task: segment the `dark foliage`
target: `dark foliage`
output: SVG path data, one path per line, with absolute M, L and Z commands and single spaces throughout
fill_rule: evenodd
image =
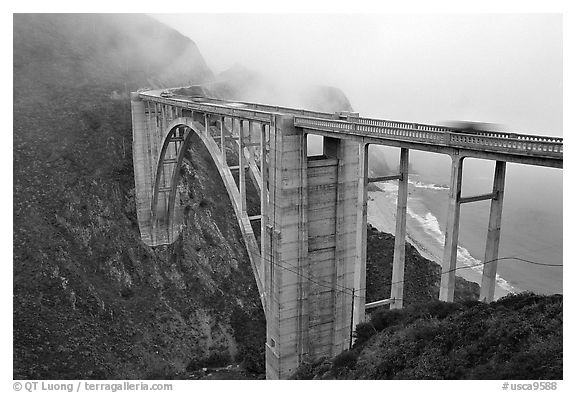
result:
M 330 369 L 307 366 L 306 374 L 309 378 L 388 379 L 562 379 L 563 350 L 562 343 L 562 295 L 546 296 L 524 293 L 517 295 L 510 295 L 490 304 L 476 302 L 454 303 L 431 302 L 408 307 L 402 310 L 381 311 L 373 315 L 370 321 L 358 326 L 359 335 L 352 351 L 346 351 L 334 360 Z M 298 370 L 296 377 L 302 374 Z
M 214 364 L 232 360 L 236 346 L 242 347 L 244 336 L 234 332 L 229 319 L 235 307 L 264 323 L 255 282 L 233 213 L 224 187 L 206 150 L 198 147 L 187 159 L 195 174 L 185 178 L 192 197 L 186 201 L 190 227 L 174 245 L 151 248 L 140 242 L 135 208 L 129 92 L 145 86 L 157 87 L 202 81 L 211 75 L 193 42 L 145 15 L 100 15 L 18 14 L 14 16 L 14 303 L 13 307 L 14 379 L 49 379 L 170 378 L 180 374 L 194 358 Z
M 392 267 L 394 247 L 394 236 L 380 231 L 368 224 L 367 241 L 367 263 L 366 284 L 367 302 L 375 301 L 388 298 L 391 290 L 390 283 L 392 275 Z M 405 252 L 406 258 L 404 292 L 404 305 L 419 304 L 438 299 L 441 269 L 439 265 L 421 256 L 417 250 L 411 244 L 407 243 Z M 477 300 L 479 295 L 479 285 L 457 276 L 456 280 L 455 301 Z
M 346 368 L 353 368 L 359 355 L 359 352 L 351 350 L 346 350 L 340 354 L 335 357 L 333 361 L 333 369 Z

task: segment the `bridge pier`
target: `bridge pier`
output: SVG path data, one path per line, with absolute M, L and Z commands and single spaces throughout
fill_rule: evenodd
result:
M 269 199 L 269 185 L 268 181 L 269 173 L 269 155 L 267 149 L 267 136 L 265 124 L 262 124 L 260 140 L 260 160 L 261 190 L 260 201 L 261 223 L 261 235 L 260 240 L 261 256 L 261 264 L 260 271 L 264 273 L 267 263 L 266 259 L 271 259 L 269 252 L 268 252 L 270 245 L 268 234 Z M 267 313 L 267 309 L 263 311 Z
M 464 157 L 456 154 L 452 155 L 450 185 L 446 226 L 445 233 L 445 239 L 440 288 L 439 299 L 443 301 L 452 302 L 454 298 L 455 280 L 455 271 L 457 259 L 460 209 L 460 203 L 459 201 L 461 193 L 463 166 L 463 161 Z
M 359 149 L 359 160 L 357 192 L 358 196 L 357 208 L 356 231 L 356 258 L 354 266 L 354 284 L 355 292 L 353 322 L 353 327 L 365 321 L 366 278 L 367 232 L 367 212 L 368 164 L 368 144 L 362 143 Z
M 304 275 L 308 276 L 307 255 L 307 228 L 304 224 L 305 206 L 307 202 L 306 183 L 306 149 L 305 136 L 296 130 L 289 117 L 279 116 L 275 120 L 275 132 L 270 132 L 270 172 L 269 191 L 270 195 L 268 221 L 269 247 L 265 247 L 267 251 L 265 275 L 267 306 L 266 379 L 286 378 L 295 371 L 301 360 L 308 351 L 306 335 L 307 331 L 302 329 L 303 319 L 308 317 L 303 300 L 305 288 L 301 279 Z
M 393 260 L 393 265 L 391 289 L 391 299 L 393 300 L 390 306 L 391 309 L 398 309 L 403 307 L 403 303 L 405 260 L 406 224 L 407 203 L 408 189 L 408 176 L 409 150 L 406 148 L 401 148 L 400 157 L 400 178 L 398 181 L 398 192 L 395 237 L 395 244 Z
M 142 240 L 147 244 L 152 244 L 151 212 L 150 208 L 152 197 L 153 179 L 150 175 L 155 172 L 156 163 L 152 152 L 156 145 L 153 137 L 154 133 L 150 130 L 146 121 L 144 101 L 139 98 L 138 94 L 132 92 L 131 99 L 132 127 L 133 127 L 133 158 L 135 182 L 138 186 L 136 189 L 136 198 L 137 216 Z
M 305 359 L 336 355 L 349 346 L 353 299 L 351 289 L 354 285 L 354 269 L 356 258 L 356 226 L 358 195 L 358 142 L 329 138 L 325 139 L 324 156 L 307 158 L 306 133 L 294 126 L 292 116 L 276 116 L 275 131 L 270 133 L 269 223 L 267 236 L 271 248 L 264 247 L 270 261 L 266 267 L 266 287 L 268 303 L 266 357 L 268 379 L 283 379 L 289 377 Z
M 490 302 L 494 300 L 501 225 L 504 191 L 506 161 L 496 161 L 492 193 L 475 196 L 461 197 L 463 165 L 464 156 L 453 155 L 452 158 L 450 186 L 444 249 L 439 299 L 443 301 L 452 302 L 454 298 L 454 294 L 457 263 L 460 208 L 461 204 L 491 199 L 491 204 L 484 259 L 483 273 L 479 301 Z
M 496 275 L 498 263 L 497 259 L 498 257 L 502 214 L 503 208 L 504 190 L 506 166 L 506 162 L 502 161 L 496 161 L 493 185 L 493 196 L 491 200 L 491 204 L 485 254 L 484 259 L 483 273 L 480 296 L 480 301 L 489 302 L 494 301 L 494 296 L 496 280 Z
M 227 165 L 226 152 L 226 141 L 224 132 L 225 128 L 224 124 L 225 120 L 224 116 L 223 115 L 220 119 L 220 136 L 221 156 L 221 161 L 223 165 Z
M 246 210 L 246 184 L 245 179 L 246 173 L 245 169 L 246 165 L 245 163 L 244 146 L 244 121 L 239 119 L 239 141 L 238 148 L 239 146 L 238 156 L 239 186 L 241 201 L 241 208 L 244 213 Z

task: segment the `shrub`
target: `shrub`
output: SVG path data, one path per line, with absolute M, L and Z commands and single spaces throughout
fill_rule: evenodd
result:
M 354 347 L 359 346 L 365 343 L 371 337 L 378 332 L 370 322 L 365 322 L 357 325 L 354 334 L 355 339 L 354 343 Z
M 406 310 L 394 309 L 392 310 L 387 310 L 375 313 L 372 317 L 370 323 L 374 326 L 374 330 L 381 331 L 391 326 L 399 324 L 403 322 L 406 318 Z
M 359 355 L 359 352 L 352 350 L 345 350 L 345 351 L 336 356 L 333 361 L 333 367 L 337 369 L 338 368 L 354 368 L 357 359 Z

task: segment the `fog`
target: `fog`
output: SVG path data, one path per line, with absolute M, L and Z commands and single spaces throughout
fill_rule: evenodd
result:
M 562 15 L 492 14 L 445 15 L 348 15 L 242 14 L 228 15 L 208 14 L 204 15 L 153 15 L 158 19 L 175 28 L 195 41 L 210 67 L 216 73 L 226 70 L 236 63 L 290 85 L 299 84 L 324 84 L 339 87 L 347 96 L 360 115 L 420 122 L 436 122 L 454 119 L 499 123 L 517 131 L 559 136 L 562 132 Z
M 287 90 L 296 86 L 318 84 L 334 86 L 341 89 L 361 116 L 417 122 L 442 123 L 452 120 L 471 120 L 498 124 L 503 130 L 562 137 L 562 16 L 558 14 L 436 14 L 432 15 L 316 14 L 161 14 L 154 17 L 178 30 L 196 42 L 209 67 L 217 74 L 238 64 L 272 79 Z M 411 159 L 414 170 L 445 178 L 448 173 L 444 158 L 414 151 Z M 477 176 L 485 176 L 489 163 L 471 166 L 483 172 Z M 391 152 L 385 156 L 391 167 L 396 167 L 395 154 Z M 561 173 L 552 176 L 561 179 Z
M 272 79 L 280 86 L 290 87 L 314 84 L 336 86 L 345 93 L 354 109 L 362 116 L 416 122 L 441 123 L 452 120 L 465 120 L 495 123 L 502 129 L 522 133 L 562 136 L 562 16 L 558 14 L 533 14 L 357 15 L 238 14 L 230 15 L 215 14 L 175 15 L 152 15 L 195 41 L 209 66 L 216 75 L 238 64 Z M 561 234 L 562 208 L 562 170 L 509 164 L 507 176 L 507 207 L 521 214 L 544 208 L 557 225 L 552 231 Z M 411 151 L 411 169 L 432 181 L 446 184 L 449 176 L 449 160 L 447 156 Z M 465 159 L 463 195 L 490 191 L 494 163 L 487 161 Z M 391 169 L 397 167 L 398 151 L 386 148 L 383 154 Z

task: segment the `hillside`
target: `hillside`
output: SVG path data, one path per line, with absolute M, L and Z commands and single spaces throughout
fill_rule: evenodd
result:
M 352 106 L 344 93 L 336 87 L 317 85 L 300 85 L 295 81 L 291 83 L 271 79 L 257 72 L 248 69 L 239 63 L 217 75 L 214 82 L 210 84 L 210 89 L 215 96 L 223 98 L 298 108 L 305 108 L 309 110 L 326 112 L 345 111 L 353 111 Z
M 367 238 L 366 302 L 370 302 L 389 298 L 391 289 L 392 266 L 394 249 L 394 236 L 377 230 L 369 224 Z M 406 242 L 405 261 L 404 305 L 418 304 L 438 299 L 441 273 L 441 266 L 421 256 L 417 250 L 410 244 Z M 479 285 L 457 276 L 454 296 L 456 301 L 478 300 L 479 294 Z
M 121 378 L 165 378 L 201 363 L 228 362 L 233 356 L 239 362 L 248 357 L 245 343 L 253 335 L 264 336 L 264 324 L 248 326 L 242 321 L 264 320 L 250 267 L 235 220 L 221 220 L 216 227 L 214 217 L 232 216 L 233 210 L 223 197 L 225 190 L 206 151 L 194 148 L 187 164 L 195 172 L 189 177 L 191 225 L 175 245 L 150 249 L 140 241 L 135 213 L 129 92 L 144 86 L 170 86 L 201 82 L 212 75 L 192 41 L 144 15 L 14 15 L 14 183 L 13 187 L 14 241 L 13 279 L 14 379 Z
M 405 309 L 384 311 L 374 315 L 371 321 L 359 326 L 357 340 L 352 350 L 344 352 L 332 360 L 324 359 L 300 367 L 293 378 L 300 379 L 446 379 L 555 380 L 563 378 L 563 341 L 562 337 L 563 317 L 563 295 L 543 296 L 525 293 L 518 295 L 511 295 L 489 304 L 477 302 L 445 303 L 437 301 L 413 305 Z
M 185 377 L 187 371 L 209 366 L 224 366 L 232 362 L 243 364 L 242 378 L 262 378 L 264 356 L 265 322 L 253 277 L 237 223 L 223 185 L 207 151 L 193 140 L 184 165 L 187 212 L 187 226 L 179 240 L 171 246 L 148 248 L 140 240 L 135 211 L 129 92 L 142 87 L 184 86 L 213 78 L 194 42 L 145 15 L 14 15 L 14 75 L 13 294 L 13 378 L 18 379 L 135 379 Z M 369 269 L 377 279 L 369 282 L 368 296 L 380 297 L 385 292 L 390 266 L 384 255 L 393 245 L 393 238 L 375 232 L 368 238 L 375 251 L 369 251 Z M 343 93 L 331 88 L 320 88 L 306 99 L 332 103 L 329 111 L 348 109 L 349 104 Z M 406 294 L 417 301 L 435 296 L 428 282 Z M 414 256 L 407 264 L 419 276 L 436 268 Z M 224 99 L 244 94 L 231 84 L 222 86 Z M 463 283 L 464 294 L 475 290 Z M 257 205 L 252 191 L 250 206 Z
M 167 247 L 147 248 L 140 240 L 135 213 L 129 92 L 142 87 L 180 86 L 203 82 L 213 77 L 193 41 L 144 15 L 100 15 L 18 14 L 14 16 L 14 83 L 13 286 L 13 367 L 15 379 L 168 378 L 200 367 L 226 365 L 233 361 L 244 365 L 243 377 L 262 378 L 264 357 L 265 321 L 241 235 L 221 181 L 207 151 L 195 142 L 186 158 L 185 185 L 188 189 L 188 226 L 177 243 Z

